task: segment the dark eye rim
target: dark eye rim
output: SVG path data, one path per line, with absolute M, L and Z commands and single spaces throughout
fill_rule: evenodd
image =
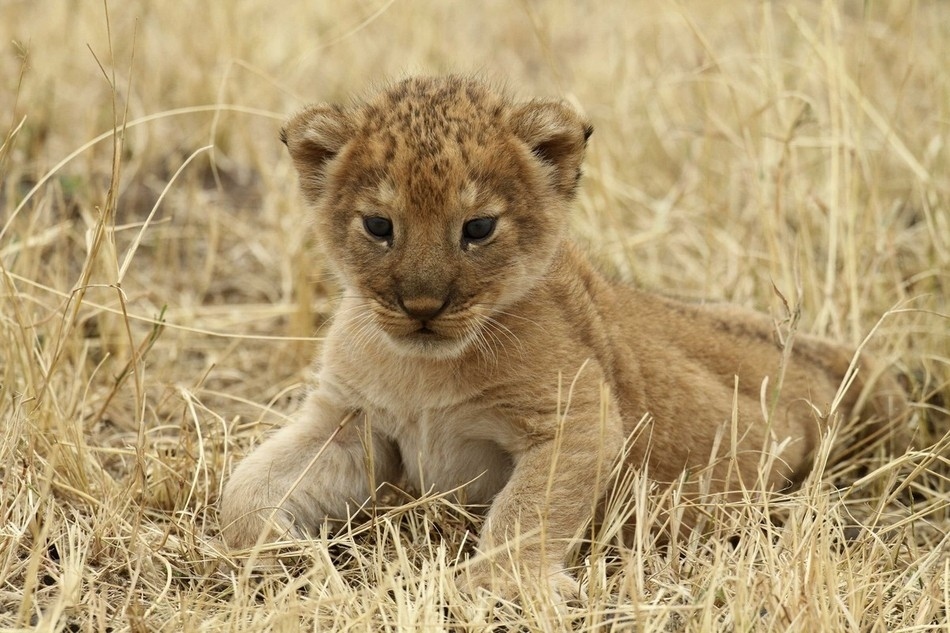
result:
M 489 216 L 470 219 L 462 227 L 462 236 L 464 241 L 470 243 L 476 243 L 485 241 L 493 234 L 497 225 L 497 218 Z M 474 227 L 475 231 L 471 230 Z
M 391 220 L 382 216 L 363 216 L 363 225 L 364 229 L 368 235 L 375 239 L 384 240 L 388 240 L 392 238 L 393 232 L 393 225 Z

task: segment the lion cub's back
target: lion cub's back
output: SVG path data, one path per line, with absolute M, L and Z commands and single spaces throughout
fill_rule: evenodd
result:
M 637 375 L 640 385 L 617 385 L 627 420 L 639 420 L 643 413 L 651 413 L 656 419 L 653 438 L 655 453 L 658 446 L 672 472 L 683 465 L 696 466 L 706 460 L 723 425 L 731 423 L 734 405 L 738 406 L 740 428 L 750 449 L 761 449 L 767 442 L 766 432 L 796 440 L 789 457 L 792 472 L 798 470 L 793 463 L 805 459 L 815 449 L 834 403 L 845 419 L 857 413 L 873 419 L 867 431 L 892 434 L 895 449 L 906 447 L 902 426 L 907 410 L 906 396 L 894 377 L 865 355 L 858 360 L 858 376 L 838 401 L 838 393 L 854 357 L 854 350 L 833 341 L 798 333 L 791 340 L 791 354 L 783 360 L 783 346 L 771 317 L 733 305 L 689 303 L 624 287 L 616 287 L 618 325 L 616 337 L 622 337 L 619 374 Z M 765 422 L 776 388 L 780 394 L 771 427 Z M 690 455 L 681 455 L 684 445 L 691 445 Z M 657 458 L 659 469 L 668 465 Z

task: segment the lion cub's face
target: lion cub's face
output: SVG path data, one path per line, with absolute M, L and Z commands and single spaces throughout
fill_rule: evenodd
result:
M 348 107 L 317 105 L 294 116 L 281 133 L 298 170 L 304 195 L 316 212 L 318 238 L 343 282 L 349 306 L 338 318 L 347 319 L 360 337 L 382 337 L 400 354 L 455 357 L 470 347 L 498 347 L 507 334 L 494 317 L 527 294 L 545 272 L 565 233 L 567 203 L 573 196 L 589 128 L 575 111 L 561 103 L 540 101 L 515 104 L 481 84 L 462 77 L 404 80 L 364 103 Z

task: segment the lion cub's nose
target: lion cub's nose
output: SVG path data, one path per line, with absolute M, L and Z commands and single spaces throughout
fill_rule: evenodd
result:
M 420 297 L 402 298 L 399 299 L 399 304 L 405 314 L 412 318 L 422 321 L 431 320 L 440 314 L 447 306 L 450 300 L 441 298 L 428 296 L 418 296 Z

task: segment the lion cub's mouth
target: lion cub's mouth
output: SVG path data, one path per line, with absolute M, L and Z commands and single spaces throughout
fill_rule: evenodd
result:
M 453 337 L 450 337 L 438 332 L 427 325 L 423 325 L 414 330 L 403 335 L 403 338 L 410 341 L 416 341 L 430 343 L 446 340 L 452 340 Z
M 410 340 L 417 340 L 430 342 L 442 340 L 447 341 L 457 340 L 458 336 L 453 332 L 449 331 L 432 322 L 414 322 L 409 330 L 400 333 L 392 332 L 391 335 Z
M 466 349 L 471 341 L 471 328 L 458 323 L 453 319 L 449 322 L 445 322 L 441 319 L 422 321 L 411 319 L 400 319 L 396 322 L 386 318 L 379 324 L 387 339 L 397 352 L 415 356 L 428 356 L 442 358 L 458 356 Z
M 414 314 L 394 302 L 378 300 L 361 305 L 353 314 L 353 331 L 359 336 L 377 337 L 389 349 L 399 355 L 421 358 L 444 359 L 457 358 L 463 355 L 473 346 L 482 349 L 492 348 L 500 344 L 498 335 L 484 334 L 485 325 L 492 320 L 486 317 L 484 304 L 457 305 L 428 314 Z M 376 335 L 370 335 L 369 329 L 374 330 Z

